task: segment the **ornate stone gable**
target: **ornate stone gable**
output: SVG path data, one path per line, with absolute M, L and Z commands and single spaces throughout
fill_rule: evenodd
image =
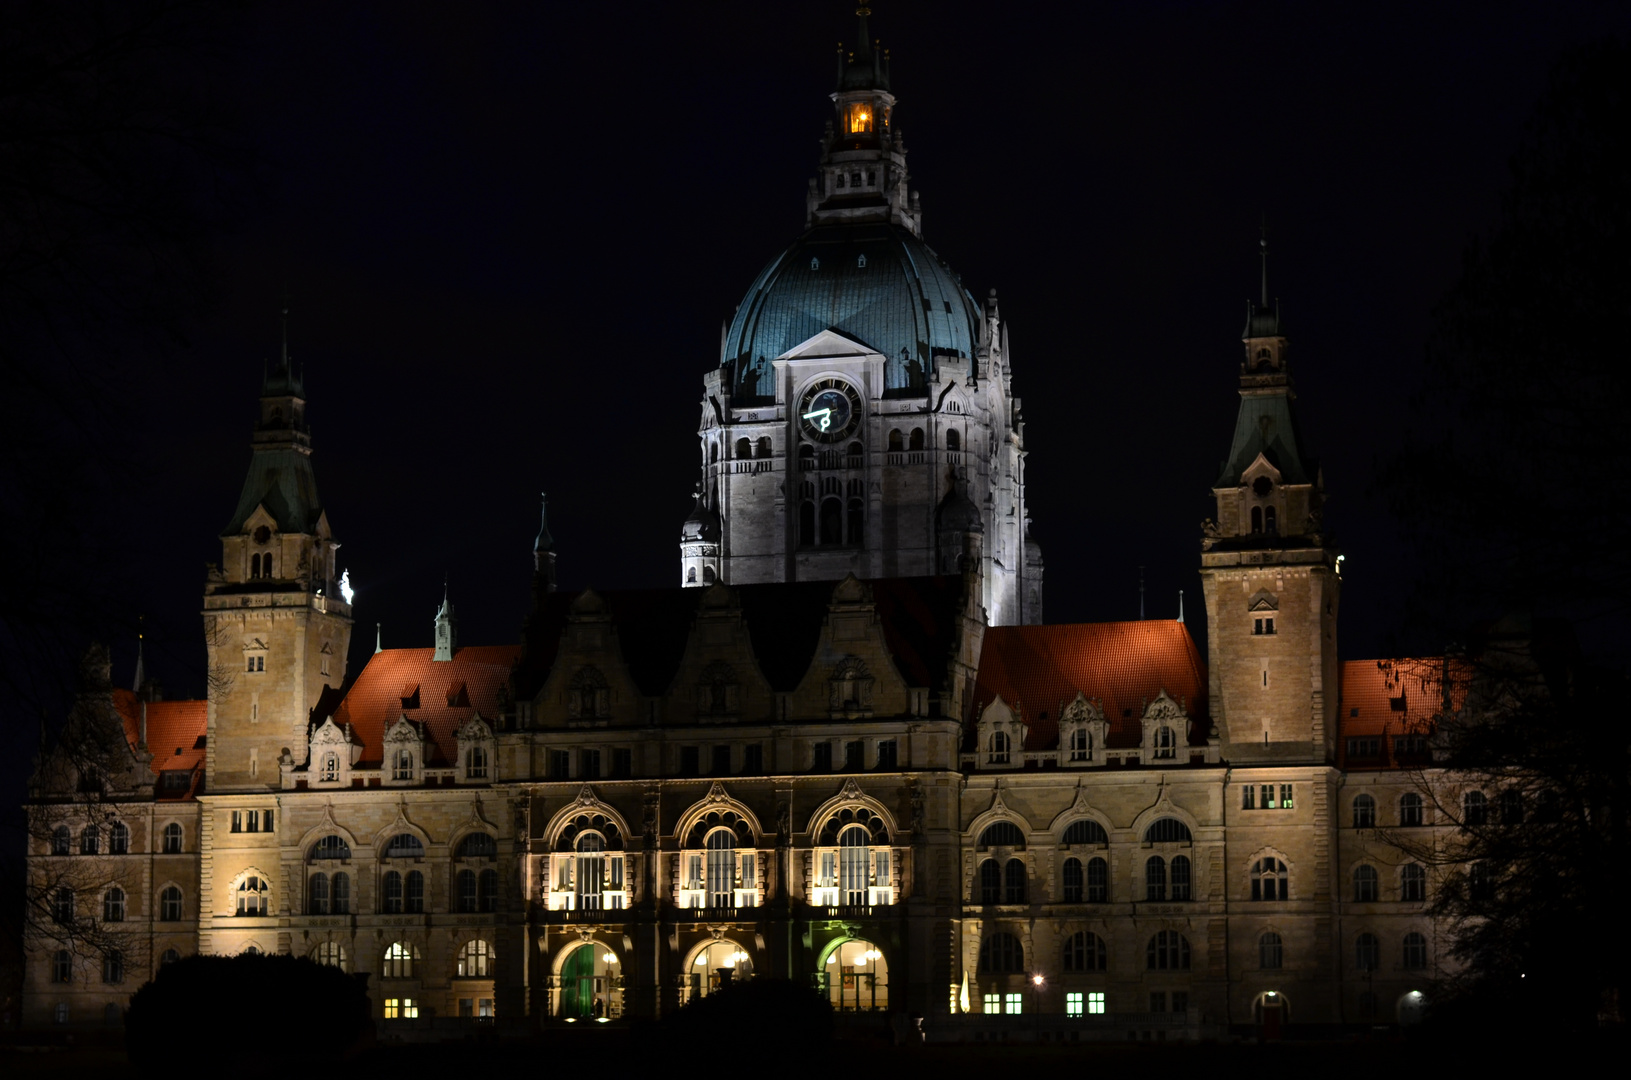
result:
M 1058 724 L 1058 759 L 1061 767 L 1078 767 L 1104 765 L 1108 725 L 1100 698 L 1087 698 L 1085 692 L 1079 691 L 1076 698 L 1060 709 Z

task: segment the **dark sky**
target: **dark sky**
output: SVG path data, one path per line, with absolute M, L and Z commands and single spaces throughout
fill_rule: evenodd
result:
M 445 574 L 469 644 L 514 641 L 525 610 L 539 490 L 548 490 L 563 589 L 676 585 L 678 528 L 690 504 L 701 375 L 716 363 L 720 327 L 763 264 L 799 234 L 841 40 L 853 44 L 856 20 L 843 2 L 697 5 L 600 2 L 574 5 L 282 4 L 265 8 L 241 51 L 251 139 L 271 165 L 273 208 L 219 246 L 224 307 L 145 384 L 154 392 L 128 436 L 137 518 L 127 523 L 153 668 L 174 697 L 203 693 L 199 592 L 242 481 L 262 362 L 277 353 L 279 295 L 292 292 L 291 350 L 305 368 L 320 490 L 358 592 L 352 673 L 371 650 L 377 621 L 389 646 L 428 645 Z M 1324 463 L 1331 523 L 1348 555 L 1341 649 L 1349 659 L 1384 653 L 1414 567 L 1370 479 L 1402 430 L 1434 303 L 1454 279 L 1467 238 L 1493 223 L 1507 162 L 1554 58 L 1574 44 L 1631 27 L 1624 4 L 1351 5 L 1209 3 L 1007 4 L 879 0 L 871 27 L 887 46 L 926 237 L 979 297 L 996 286 L 1011 327 L 1016 391 L 1025 401 L 1031 504 L 1046 557 L 1049 622 L 1137 617 L 1139 564 L 1146 566 L 1149 615 L 1171 617 L 1181 588 L 1198 616 L 1198 525 L 1231 434 L 1244 302 L 1256 292 L 1258 223 L 1269 221 L 1271 285 L 1290 329 L 1304 434 Z M 129 679 L 130 643 L 116 650 L 116 678 Z

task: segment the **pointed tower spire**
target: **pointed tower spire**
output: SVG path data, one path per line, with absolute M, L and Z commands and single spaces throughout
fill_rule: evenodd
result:
M 138 646 L 132 691 L 140 695 L 145 681 L 143 638 L 144 640 L 144 616 L 138 616 Z
M 376 647 L 374 651 L 376 655 L 383 651 L 382 640 L 382 624 L 377 622 L 376 625 Z
M 541 510 L 540 529 L 535 540 L 533 551 L 535 568 L 535 587 L 542 587 L 543 592 L 552 592 L 556 590 L 554 541 L 547 522 L 547 493 L 541 493 Z
M 457 649 L 457 622 L 453 606 L 450 601 L 446 580 L 444 580 L 444 598 L 435 620 L 435 646 L 434 661 L 451 661 Z

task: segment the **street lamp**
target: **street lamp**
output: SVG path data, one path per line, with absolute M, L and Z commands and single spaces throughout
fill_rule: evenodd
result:
M 1032 974 L 1031 981 L 1033 985 L 1033 1014 L 1035 1018 L 1033 1025 L 1033 1030 L 1038 1033 L 1040 1028 L 1040 996 L 1045 985 L 1045 976 L 1039 972 Z

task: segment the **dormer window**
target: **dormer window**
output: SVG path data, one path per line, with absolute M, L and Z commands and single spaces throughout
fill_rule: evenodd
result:
M 1006 733 L 998 731 L 992 733 L 987 743 L 987 764 L 1008 764 L 1010 757 L 1010 739 Z
M 330 752 L 323 756 L 320 774 L 320 779 L 325 782 L 337 782 L 339 778 L 339 758 L 336 753 Z
M 1091 756 L 1091 736 L 1085 727 L 1079 727 L 1071 734 L 1070 747 L 1070 761 L 1088 761 Z
M 393 769 L 392 779 L 399 781 L 410 781 L 414 779 L 414 756 L 412 751 L 403 749 L 397 752 Z
M 1154 746 L 1154 758 L 1159 759 L 1172 759 L 1176 757 L 1176 735 L 1172 727 L 1162 726 L 1155 731 Z

